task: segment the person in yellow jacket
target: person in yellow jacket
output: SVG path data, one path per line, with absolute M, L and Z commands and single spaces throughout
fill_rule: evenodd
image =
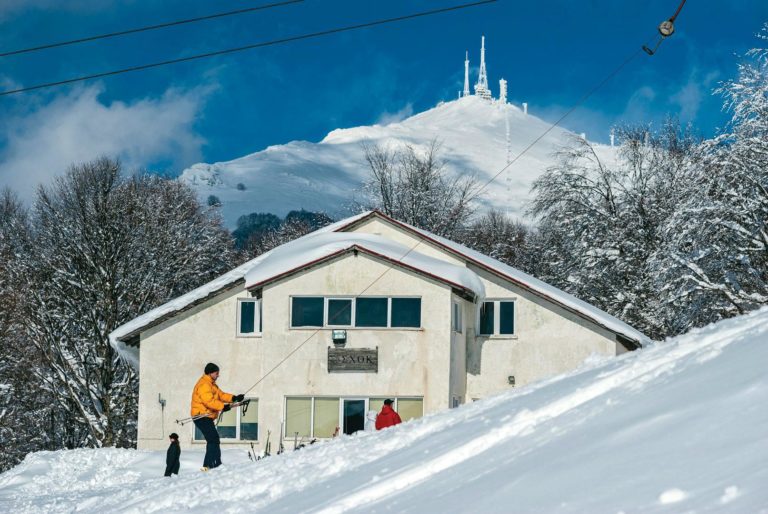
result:
M 193 390 L 191 402 L 191 416 L 196 416 L 205 414 L 205 416 L 194 420 L 194 424 L 202 433 L 206 441 L 206 451 L 203 465 L 203 469 L 210 469 L 221 465 L 220 438 L 214 423 L 220 412 L 230 410 L 230 404 L 244 400 L 244 394 L 234 395 L 222 391 L 216 384 L 219 374 L 219 367 L 213 363 L 208 363 L 204 369 L 204 374 L 197 382 Z

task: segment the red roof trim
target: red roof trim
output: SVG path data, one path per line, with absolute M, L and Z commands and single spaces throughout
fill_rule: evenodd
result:
M 465 292 L 474 297 L 475 293 L 464 286 L 455 283 L 416 267 L 371 250 L 357 244 L 353 244 L 348 247 L 330 254 L 306 263 L 274 276 L 263 280 L 247 287 L 248 291 L 254 289 L 287 277 L 309 267 L 317 265 L 352 251 L 356 251 L 373 256 L 430 278 L 439 282 L 444 283 L 454 288 Z

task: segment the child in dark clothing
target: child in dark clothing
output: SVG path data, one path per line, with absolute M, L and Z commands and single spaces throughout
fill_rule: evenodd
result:
M 180 464 L 179 460 L 181 452 L 177 433 L 172 433 L 169 437 L 171 442 L 166 454 L 166 467 L 164 476 L 168 477 L 174 474 L 178 475 Z

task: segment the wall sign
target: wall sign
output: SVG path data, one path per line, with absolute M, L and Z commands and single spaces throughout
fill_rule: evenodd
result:
M 363 348 L 336 348 L 328 347 L 328 369 L 329 373 L 338 372 L 365 372 L 378 373 L 378 348 L 371 349 Z

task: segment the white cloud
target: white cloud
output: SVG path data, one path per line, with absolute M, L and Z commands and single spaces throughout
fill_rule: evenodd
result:
M 711 92 L 712 87 L 719 75 L 719 71 L 713 71 L 709 73 L 704 77 L 700 79 L 698 71 L 694 69 L 689 76 L 687 83 L 681 86 L 679 90 L 670 96 L 670 102 L 679 109 L 679 116 L 682 121 L 691 121 L 695 119 L 702 102 L 705 95 Z
M 159 98 L 146 98 L 128 103 L 116 101 L 108 104 L 98 99 L 102 89 L 99 85 L 76 89 L 66 95 L 60 96 L 30 112 L 10 116 L 0 128 L 0 140 L 4 143 L 0 150 L 0 186 L 9 186 L 27 200 L 31 199 L 38 184 L 48 184 L 53 176 L 60 174 L 73 164 L 102 156 L 119 157 L 128 169 L 142 167 L 152 162 L 167 161 L 179 169 L 200 160 L 204 140 L 196 133 L 194 125 L 210 88 L 200 88 L 184 91 L 172 88 Z
M 413 105 L 409 102 L 402 108 L 396 112 L 392 113 L 386 112 L 380 115 L 376 123 L 380 125 L 388 125 L 393 123 L 397 123 L 413 115 Z

